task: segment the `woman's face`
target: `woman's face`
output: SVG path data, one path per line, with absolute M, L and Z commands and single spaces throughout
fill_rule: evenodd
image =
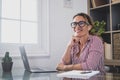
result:
M 91 25 L 90 27 L 89 24 L 84 18 L 85 17 L 80 16 L 76 16 L 73 20 L 73 24 L 74 23 L 73 26 L 75 27 L 73 27 L 75 34 L 74 32 L 74 36 L 81 37 L 89 34 L 89 30 L 91 29 Z M 76 24 L 76 26 L 74 26 L 74 24 Z

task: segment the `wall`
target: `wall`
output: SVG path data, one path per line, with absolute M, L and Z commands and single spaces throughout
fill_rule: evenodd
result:
M 56 65 L 59 61 L 63 54 L 67 44 L 70 39 L 73 32 L 70 26 L 70 24 L 72 20 L 72 18 L 76 13 L 83 12 L 87 13 L 87 0 L 73 0 L 73 6 L 72 8 L 68 8 L 64 7 L 63 2 L 65 1 L 63 0 L 50 0 L 50 56 L 48 57 L 34 57 L 30 58 L 30 65 L 33 66 L 46 66 L 46 67 L 48 66 L 54 68 L 56 67 Z M 23 67 L 23 64 L 21 58 L 17 58 L 19 57 L 13 59 L 14 63 L 14 66 L 12 67 Z

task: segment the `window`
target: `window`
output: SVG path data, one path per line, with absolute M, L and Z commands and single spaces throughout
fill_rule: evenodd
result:
M 49 3 L 48 1 L 50 0 L 1 0 L 0 16 L 0 42 L 2 45 L 6 45 L 8 47 L 15 45 L 19 45 L 24 44 L 28 50 L 28 51 L 32 52 L 29 50 L 35 51 L 37 53 L 41 53 L 41 51 L 46 53 L 47 52 L 48 54 L 49 48 L 49 31 L 48 27 L 49 21 Z M 41 17 L 44 16 L 46 17 Z M 32 45 L 32 49 L 31 47 Z M 8 46 L 9 45 L 11 46 Z
M 1 42 L 4 43 L 35 43 L 39 42 L 37 40 L 37 26 L 38 28 L 37 24 L 38 22 L 37 15 L 38 17 L 37 10 L 37 0 L 2 0 L 2 7 L 1 22 Z M 13 3 L 14 1 L 14 5 Z

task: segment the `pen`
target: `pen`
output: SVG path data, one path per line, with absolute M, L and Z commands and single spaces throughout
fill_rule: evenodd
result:
M 91 71 L 82 71 L 84 72 L 80 72 L 80 74 L 85 74 L 93 72 Z

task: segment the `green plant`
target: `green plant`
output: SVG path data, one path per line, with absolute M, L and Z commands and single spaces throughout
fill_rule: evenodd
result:
M 9 52 L 6 52 L 4 57 L 2 59 L 3 63 L 8 63 L 12 62 L 12 58 L 9 56 Z
M 2 59 L 2 67 L 4 72 L 11 72 L 13 63 L 12 60 L 13 59 L 9 56 L 9 52 L 6 52 L 4 57 Z
M 96 35 L 101 36 L 101 34 L 105 32 L 105 27 L 106 23 L 103 19 L 102 21 L 96 21 L 92 24 L 94 25 L 91 31 L 91 33 Z

